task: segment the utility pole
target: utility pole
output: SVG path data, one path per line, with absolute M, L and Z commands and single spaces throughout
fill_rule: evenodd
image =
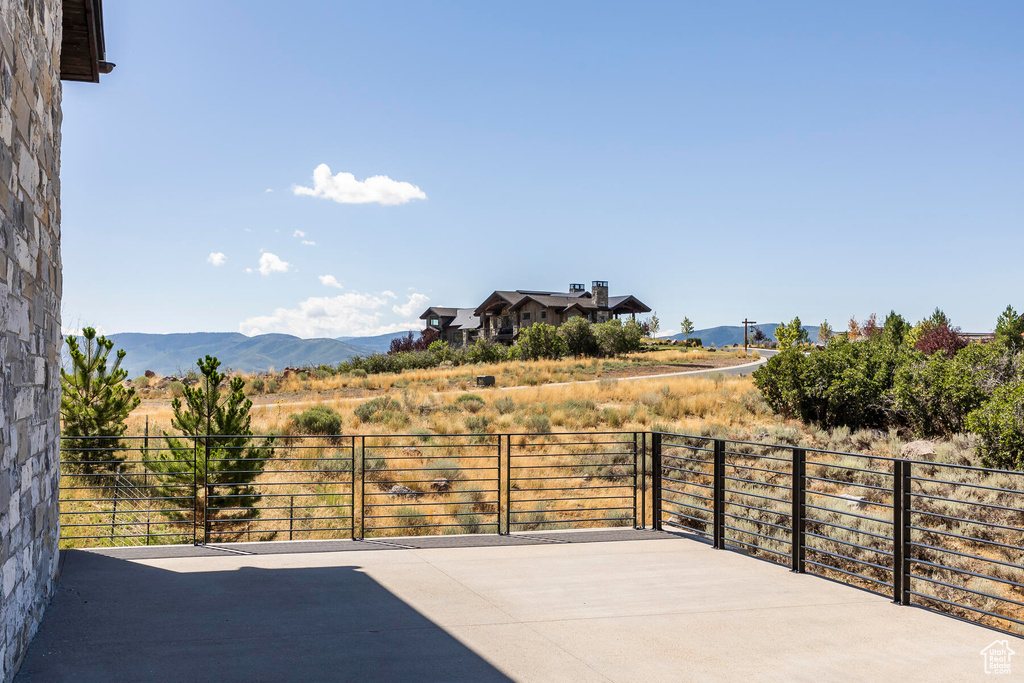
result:
M 744 319 L 743 323 L 744 325 L 744 344 L 745 354 L 749 353 L 748 352 L 748 326 L 756 324 L 756 321 L 749 321 L 748 319 Z

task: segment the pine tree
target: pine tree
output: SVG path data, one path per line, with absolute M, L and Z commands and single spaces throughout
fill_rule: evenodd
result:
M 690 336 L 694 331 L 694 324 L 688 317 L 684 317 L 684 319 L 681 325 L 681 330 L 684 336 L 684 339 L 688 340 Z
M 74 335 L 66 337 L 72 366 L 70 372 L 61 368 L 61 408 L 63 448 L 68 460 L 79 463 L 83 473 L 90 474 L 116 471 L 126 456 L 121 450 L 126 446 L 120 438 L 126 431 L 125 419 L 140 402 L 133 389 L 126 388 L 122 383 L 128 372 L 120 367 L 127 352 L 119 348 L 113 367 L 108 367 L 109 354 L 115 343 L 104 336 L 97 336 L 95 328 L 88 327 L 82 330 L 84 349 Z M 99 439 L 92 439 L 87 437 L 110 437 Z
M 820 324 L 817 338 L 820 344 L 828 344 L 834 333 L 833 329 L 826 319 L 825 321 Z
M 214 357 L 208 355 L 196 362 L 201 374 L 198 386 L 184 386 L 184 404 L 179 397 L 172 401 L 172 426 L 181 433 L 181 437 L 163 433 L 169 452 L 161 451 L 147 462 L 163 484 L 161 496 L 181 499 L 183 491 L 195 484 L 197 494 L 196 513 L 199 519 L 208 519 L 206 509 L 213 508 L 220 512 L 225 508 L 237 508 L 239 512 L 230 518 L 244 519 L 258 516 L 256 505 L 261 498 L 251 484 L 262 472 L 273 450 L 273 438 L 266 439 L 261 447 L 252 447 L 251 414 L 252 403 L 244 394 L 244 379 L 234 377 L 223 392 L 226 375 L 217 371 L 221 363 Z
M 1024 317 L 1017 313 L 1012 306 L 1007 306 L 1004 312 L 999 316 L 995 330 L 995 340 L 1004 345 L 1013 353 L 1018 353 L 1024 350 Z

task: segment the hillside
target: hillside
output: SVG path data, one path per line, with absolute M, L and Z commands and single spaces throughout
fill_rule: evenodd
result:
M 690 337 L 700 339 L 705 347 L 714 346 L 718 347 L 744 343 L 744 326 L 719 326 L 695 331 Z M 778 326 L 777 322 L 757 325 L 768 338 L 774 340 L 774 331 Z M 811 341 L 816 341 L 819 330 L 819 326 L 805 326 Z M 677 340 L 681 340 L 685 337 L 680 333 L 665 338 Z
M 284 334 L 268 334 L 249 337 L 239 333 L 189 333 L 167 334 L 122 333 L 109 335 L 117 348 L 123 348 L 127 353 L 124 365 L 130 377 L 141 375 L 148 369 L 162 375 L 181 374 L 195 368 L 196 360 L 208 354 L 218 357 L 223 367 L 247 372 L 267 370 L 272 367 L 279 369 L 290 366 L 303 366 L 325 364 L 337 364 L 355 355 L 365 355 L 368 350 L 354 344 L 333 339 L 306 339 Z
M 389 350 L 391 341 L 396 338 L 405 337 L 411 332 L 417 337 L 422 330 L 416 330 L 412 330 L 365 337 L 339 337 L 337 340 L 357 347 L 365 351 L 360 353 L 385 353 Z

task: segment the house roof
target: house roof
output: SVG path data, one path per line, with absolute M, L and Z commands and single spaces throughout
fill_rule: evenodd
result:
M 461 309 L 445 307 L 430 307 L 418 318 L 425 320 L 432 316 L 441 317 L 456 317 L 457 312 Z
M 475 309 L 461 308 L 457 310 L 457 315 L 449 327 L 469 330 L 479 329 L 481 325 L 480 318 L 475 315 Z
M 100 75 L 110 73 L 115 65 L 106 61 L 102 11 L 102 0 L 63 0 L 62 39 L 60 61 L 60 79 L 67 81 L 80 81 L 98 83 Z
M 532 301 L 546 307 L 559 309 L 564 312 L 576 308 L 587 311 L 598 310 L 622 310 L 636 313 L 651 312 L 650 308 L 632 295 L 609 297 L 607 308 L 598 306 L 592 294 L 586 291 L 570 292 L 557 292 L 522 290 L 496 290 L 475 310 L 477 316 L 483 315 L 488 309 L 503 309 L 507 308 L 511 311 L 517 311 L 528 302 Z

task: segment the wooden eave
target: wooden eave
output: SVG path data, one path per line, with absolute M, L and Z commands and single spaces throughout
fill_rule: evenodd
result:
M 102 0 L 63 0 L 63 33 L 60 57 L 60 80 L 98 83 L 102 74 L 109 73 L 114 65 L 106 61 L 102 13 Z

